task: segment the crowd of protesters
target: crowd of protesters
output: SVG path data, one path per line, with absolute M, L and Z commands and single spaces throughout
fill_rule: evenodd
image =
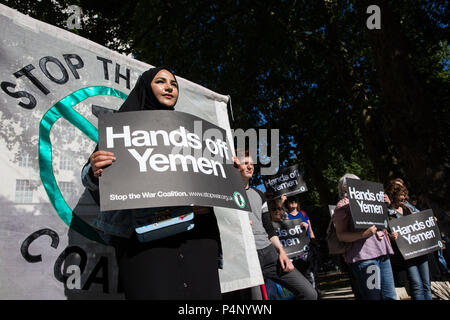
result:
M 445 247 L 433 253 L 406 260 L 402 257 L 395 242 L 399 234 L 388 229 L 378 230 L 374 225 L 364 230 L 355 230 L 351 221 L 351 216 L 347 191 L 347 178 L 360 179 L 356 175 L 346 174 L 338 181 L 338 190 L 339 200 L 334 211 L 331 221 L 334 225 L 338 240 L 347 243 L 346 251 L 342 255 L 344 264 L 343 269 L 347 271 L 350 279 L 352 290 L 356 300 L 395 300 L 399 299 L 396 288 L 405 287 L 413 300 L 432 300 L 431 280 L 448 280 L 449 272 L 447 267 L 448 251 Z M 258 194 L 259 203 L 251 200 L 252 208 L 262 208 L 259 216 L 255 216 L 252 212 L 252 226 L 256 239 L 262 234 L 264 238 L 268 237 L 273 241 L 276 237 L 272 227 L 268 220 L 267 210 L 272 221 L 300 219 L 300 224 L 310 239 L 309 250 L 291 260 L 295 270 L 299 270 L 302 276 L 310 282 L 311 286 L 299 287 L 303 294 L 296 291 L 289 298 L 305 299 L 320 298 L 320 291 L 317 284 L 318 260 L 317 243 L 309 215 L 299 207 L 298 197 L 294 196 L 287 197 L 284 195 L 277 199 L 264 202 L 264 195 L 257 189 L 249 187 L 249 179 L 253 173 L 252 159 L 246 154 L 244 163 L 239 165 L 246 189 Z M 384 199 L 389 211 L 389 219 L 396 219 L 412 214 L 416 214 L 423 210 L 432 208 L 441 231 L 441 235 L 444 242 L 448 241 L 447 231 L 448 225 L 448 215 L 435 204 L 430 202 L 428 197 L 421 195 L 422 202 L 418 203 L 415 197 L 410 197 L 402 179 L 396 179 L 389 182 L 385 189 Z M 266 283 L 274 282 L 278 287 L 290 289 L 293 285 L 270 276 L 263 271 Z M 368 285 L 369 279 L 374 271 L 379 282 L 373 286 Z M 278 264 L 283 265 L 286 255 L 279 245 L 279 259 Z M 260 260 L 263 265 L 265 259 L 261 257 L 261 247 L 257 246 Z M 246 299 L 255 299 L 258 295 L 246 295 Z M 281 268 L 284 274 L 292 271 Z M 315 296 L 311 295 L 312 289 L 316 292 Z M 260 290 L 253 288 L 255 293 Z M 248 192 L 249 199 L 253 198 Z
M 359 179 L 356 175 L 346 174 L 340 179 L 338 188 L 341 199 L 338 203 L 332 217 L 338 239 L 349 244 L 343 256 L 344 263 L 340 266 L 348 272 L 354 294 L 356 299 L 371 300 L 381 300 L 398 299 L 395 288 L 405 287 L 413 300 L 432 300 L 431 281 L 448 280 L 449 272 L 447 265 L 448 257 L 448 250 L 445 246 L 434 252 L 406 260 L 402 256 L 395 241 L 398 237 L 398 233 L 394 232 L 389 228 L 378 232 L 375 226 L 356 232 L 352 229 L 352 225 L 348 220 L 350 216 L 350 212 L 346 190 L 346 178 Z M 423 201 L 417 201 L 417 197 L 413 196 L 409 197 L 409 193 L 402 179 L 398 178 L 390 181 L 386 186 L 384 200 L 388 208 L 388 214 L 389 220 L 396 219 L 413 214 L 418 214 L 425 209 L 433 209 L 434 219 L 438 224 L 444 244 L 448 241 L 448 229 L 449 215 L 435 203 L 432 203 L 427 195 L 423 194 L 419 197 Z M 369 266 L 378 266 L 374 269 L 379 273 L 380 285 L 374 289 L 367 285 L 367 276 L 372 273 L 366 271 Z
M 174 212 L 181 208 L 143 208 L 100 212 L 94 224 L 106 242 L 114 246 L 119 270 L 119 281 L 127 299 L 263 299 L 264 293 L 260 287 L 221 294 L 218 273 L 222 260 L 220 236 L 213 208 L 194 206 L 192 224 L 180 225 L 169 234 L 156 238 L 146 238 L 136 233 L 141 221 L 147 221 L 162 211 Z M 254 160 L 246 153 L 243 159 L 234 158 L 235 167 L 239 170 L 252 209 L 249 216 L 262 273 L 266 281 L 272 281 L 289 290 L 296 300 L 316 300 L 319 296 L 317 281 L 318 266 L 316 237 L 309 215 L 300 208 L 298 198 L 282 196 L 279 200 L 266 201 L 264 194 L 249 183 L 254 173 Z M 431 281 L 438 277 L 447 276 L 448 249 L 404 261 L 395 245 L 396 233 L 388 229 L 378 230 L 374 225 L 364 230 L 354 230 L 346 190 L 348 178 L 359 179 L 356 175 L 346 174 L 338 182 L 339 201 L 331 218 L 338 240 L 347 244 L 343 257 L 345 268 L 348 272 L 356 299 L 397 299 L 395 287 L 409 283 L 412 299 L 431 299 Z M 175 76 L 167 68 L 152 68 L 143 74 L 118 112 L 153 110 L 173 110 L 178 98 L 178 84 Z M 437 219 L 444 241 L 448 241 L 448 215 L 424 194 L 417 197 L 410 197 L 403 181 L 397 178 L 389 183 L 385 191 L 385 201 L 389 209 L 389 219 L 398 219 L 431 207 Z M 304 229 L 310 241 L 309 250 L 292 261 L 287 255 L 274 229 L 272 222 L 285 219 L 297 220 Z M 82 182 L 99 203 L 98 179 L 104 168 L 116 161 L 114 153 L 95 149 L 82 171 Z M 373 265 L 380 283 L 372 287 L 367 285 Z

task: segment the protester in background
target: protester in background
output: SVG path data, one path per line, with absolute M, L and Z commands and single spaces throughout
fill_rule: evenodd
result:
M 318 251 L 317 244 L 314 233 L 312 228 L 310 219 L 306 212 L 300 209 L 298 200 L 296 196 L 289 196 L 284 203 L 287 210 L 287 218 L 291 220 L 298 219 L 302 220 L 301 226 L 305 227 L 305 229 L 310 240 L 309 250 L 305 254 L 304 256 L 299 258 L 294 261 L 294 266 L 304 274 L 306 278 L 310 281 L 313 286 L 317 290 L 316 282 L 318 270 Z
M 287 215 L 285 211 L 284 212 L 283 202 L 284 202 L 282 198 L 280 199 L 276 199 L 268 201 L 268 205 L 269 211 L 271 218 L 272 221 L 280 221 L 285 220 L 287 219 Z M 303 227 L 307 226 L 307 224 L 304 225 L 302 224 Z
M 423 203 L 426 203 L 425 207 L 420 210 L 417 208 L 415 204 L 408 202 L 409 198 L 408 194 L 408 190 L 406 190 L 406 198 L 403 204 L 408 207 L 412 213 L 420 212 L 421 210 L 428 209 L 432 209 L 440 231 L 446 234 L 445 227 L 442 222 L 445 220 L 445 213 L 436 202 L 431 203 L 430 199 L 430 195 L 426 193 L 422 193 L 420 197 L 421 197 Z M 447 278 L 448 271 L 446 262 L 443 257 L 445 252 L 441 249 L 427 255 L 428 265 L 429 263 L 430 276 L 432 280 L 439 281 L 443 280 L 443 278 Z M 390 181 L 390 184 L 395 183 L 405 187 L 406 188 L 404 181 L 399 178 Z
M 442 276 L 446 273 L 445 268 L 442 264 L 442 250 L 439 250 L 432 253 L 427 254 L 427 257 L 429 268 L 431 280 L 436 281 L 442 281 Z M 407 206 L 412 213 L 421 212 L 419 211 L 424 210 L 424 208 L 418 209 L 415 204 L 408 202 L 409 198 L 408 194 L 408 190 L 406 189 L 406 198 L 403 205 Z M 441 231 L 442 230 L 442 225 L 439 225 L 439 223 L 442 211 L 434 202 L 433 208 L 430 206 L 426 209 L 432 209 L 434 208 L 433 213 L 438 220 L 438 224 Z M 401 178 L 397 178 L 390 181 L 388 185 L 396 184 L 400 185 L 406 188 L 405 183 Z M 406 269 L 405 272 L 399 270 L 399 275 L 402 282 L 405 281 Z M 427 193 L 423 193 L 419 196 L 422 200 L 425 199 L 429 199 Z
M 315 279 L 313 272 L 310 267 L 311 263 L 311 252 L 309 249 L 304 252 L 298 256 L 291 258 L 292 262 L 295 268 L 301 272 L 310 282 L 316 289 L 315 283 Z M 284 220 L 289 220 L 283 206 L 286 198 L 283 194 L 282 198 L 268 201 L 268 206 L 272 221 L 277 222 Z M 307 223 L 302 221 L 300 224 L 301 228 L 306 232 L 309 226 Z
M 413 300 L 432 300 L 431 288 L 428 263 L 427 255 L 424 255 L 406 260 L 402 256 L 395 242 L 399 235 L 395 232 L 390 234 L 391 239 L 394 240 L 393 247 L 396 264 L 401 266 L 403 265 L 407 272 L 409 283 L 410 281 L 411 296 Z M 389 219 L 398 219 L 408 215 L 412 214 L 411 210 L 404 204 L 407 194 L 407 190 L 404 185 L 394 182 L 389 184 L 385 191 L 390 200 L 390 208 L 394 210 L 389 213 Z
M 220 238 L 216 218 L 211 208 L 199 207 L 194 207 L 194 226 L 192 230 L 172 235 L 161 239 L 148 242 L 140 242 L 135 231 L 137 219 L 141 220 L 149 218 L 156 213 L 148 209 L 137 209 L 100 212 L 95 222 L 96 227 L 102 232 L 104 238 L 115 248 L 119 272 L 119 280 L 127 299 L 221 299 L 221 294 L 218 271 L 220 252 Z M 127 99 L 122 105 L 118 112 L 150 110 L 173 110 L 178 98 L 178 84 L 174 75 L 167 68 L 152 68 L 142 74 Z M 82 182 L 91 192 L 94 198 L 98 201 L 98 181 L 105 167 L 113 164 L 115 160 L 114 154 L 96 148 L 82 172 Z M 170 210 L 172 208 L 158 208 Z
M 391 240 L 392 240 L 391 244 L 395 254 L 390 257 L 391 261 L 392 270 L 394 278 L 395 287 L 401 288 L 409 286 L 407 272 L 403 257 L 401 255 L 394 240 L 398 236 L 393 233 L 389 235 Z M 388 208 L 388 216 L 389 220 L 396 218 L 398 214 L 395 210 L 391 208 L 392 205 L 391 200 L 387 192 L 389 186 L 397 186 L 397 188 L 404 188 L 402 185 L 394 180 L 391 180 L 387 186 L 384 195 L 385 202 Z
M 248 151 L 245 151 L 245 155 L 243 159 L 234 158 L 235 166 L 239 169 L 247 194 L 252 210 L 249 214 L 256 247 L 263 275 L 265 279 L 270 279 L 286 288 L 294 294 L 296 299 L 305 300 L 317 300 L 317 293 L 305 277 L 295 268 L 285 252 L 279 239 L 272 225 L 267 203 L 262 192 L 257 189 L 250 187 L 249 182 L 254 172 L 253 160 L 249 155 Z
M 291 292 L 277 283 L 269 279 L 265 279 L 265 285 L 267 293 L 269 300 L 293 300 L 295 297 Z M 276 222 L 282 222 L 283 220 L 287 220 L 287 213 L 285 212 L 283 204 L 287 196 L 283 195 L 280 199 L 276 199 L 268 201 L 268 205 L 269 211 L 271 217 L 271 221 Z M 293 263 L 295 268 L 295 259 L 290 259 Z M 304 226 L 302 227 L 306 230 Z
M 341 200 L 337 203 L 332 219 L 336 229 L 336 233 L 339 241 L 350 243 L 351 245 L 344 254 L 345 260 L 349 265 L 357 287 L 357 290 L 363 300 L 382 300 L 397 299 L 389 256 L 393 251 L 386 231 L 377 231 L 376 227 L 372 226 L 364 230 L 355 230 L 353 224 L 350 211 L 349 200 L 347 194 L 347 178 L 356 179 L 360 179 L 356 175 L 350 174 L 346 174 L 339 179 L 338 188 L 339 196 Z M 380 280 L 373 283 L 374 278 Z
M 311 222 L 309 217 L 305 211 L 300 209 L 298 201 L 296 196 L 289 196 L 291 197 L 287 197 L 285 203 L 284 203 L 287 210 L 287 218 L 292 220 L 293 219 L 300 219 L 308 225 L 307 230 L 309 239 L 315 239 L 315 237 L 314 233 L 312 229 Z
M 406 192 L 405 197 L 403 204 L 408 207 L 411 212 L 419 212 L 421 211 L 414 206 L 416 205 L 414 205 L 407 200 L 409 200 L 409 196 L 408 191 L 403 180 L 401 178 L 397 178 L 395 179 L 390 181 L 388 185 L 397 184 L 404 187 L 405 187 Z

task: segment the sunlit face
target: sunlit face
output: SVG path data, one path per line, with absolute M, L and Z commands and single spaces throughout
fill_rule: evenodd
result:
M 253 176 L 254 170 L 254 166 L 253 161 L 251 157 L 245 157 L 243 163 L 241 163 L 240 168 L 241 175 L 248 179 L 249 179 Z
M 282 220 L 283 215 L 284 211 L 280 201 L 277 201 L 269 206 L 269 211 L 273 221 L 278 221 Z
M 154 94 L 158 101 L 164 106 L 168 107 L 172 107 L 176 104 L 178 97 L 178 85 L 174 77 L 171 73 L 166 70 L 161 70 L 155 76 L 151 83 L 151 87 Z
M 286 205 L 288 210 L 290 211 L 288 212 L 291 212 L 297 209 L 298 204 L 297 201 L 293 200 L 289 201 L 286 201 Z

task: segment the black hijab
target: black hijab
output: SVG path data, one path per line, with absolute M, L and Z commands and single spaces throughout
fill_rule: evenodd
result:
M 159 71 L 163 70 L 167 71 L 173 75 L 176 81 L 175 75 L 166 68 L 164 67 L 159 67 L 157 68 L 152 68 L 144 72 L 139 78 L 135 86 L 124 103 L 122 105 L 118 111 L 119 112 L 137 111 L 144 110 L 174 110 L 174 107 L 168 107 L 161 104 L 157 99 L 151 87 L 151 83 L 154 78 Z
M 131 92 L 126 100 L 116 112 L 124 112 L 146 110 L 174 110 L 174 107 L 168 107 L 161 104 L 157 99 L 153 92 L 151 86 L 151 82 L 159 71 L 165 70 L 172 74 L 176 81 L 175 75 L 165 67 L 160 67 L 158 68 L 152 68 L 146 71 L 140 76 Z M 95 192 L 91 192 L 96 202 L 99 203 L 98 192 L 99 191 Z M 89 174 L 94 182 L 98 179 L 93 176 L 92 170 L 89 170 Z M 98 143 L 93 152 L 98 151 Z M 88 158 L 86 165 L 90 163 Z

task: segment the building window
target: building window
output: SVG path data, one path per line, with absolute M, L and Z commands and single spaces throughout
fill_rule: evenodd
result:
M 59 165 L 60 169 L 63 170 L 74 170 L 73 163 L 72 159 L 68 156 L 64 154 L 62 154 L 60 158 Z
M 60 138 L 61 137 L 65 143 L 70 144 L 74 141 L 77 133 L 77 128 L 74 126 L 70 124 L 69 124 L 62 126 L 60 129 L 62 130 Z
M 19 161 L 18 163 L 19 167 L 30 167 L 32 166 L 31 162 L 31 158 L 29 154 L 28 153 L 24 153 L 19 157 Z
M 33 195 L 32 185 L 30 180 L 25 180 L 17 179 L 16 182 L 15 203 L 32 203 Z
M 74 197 L 75 195 L 76 190 L 75 189 L 74 183 L 70 182 L 59 182 L 59 187 L 61 192 L 65 198 L 69 199 Z

